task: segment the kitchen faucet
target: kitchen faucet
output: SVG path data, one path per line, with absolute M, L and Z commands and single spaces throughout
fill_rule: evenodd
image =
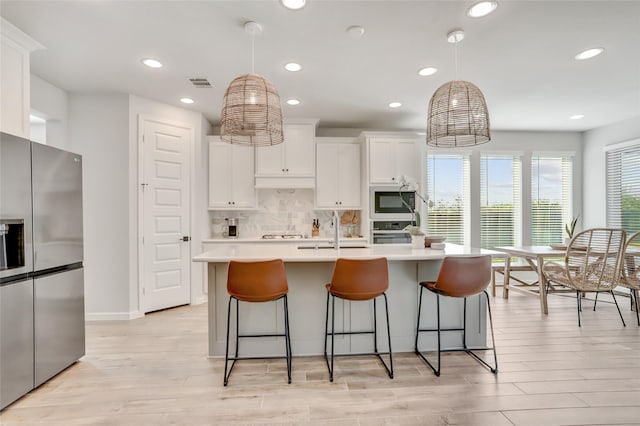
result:
M 332 219 L 333 223 L 334 231 L 334 248 L 337 249 L 339 248 L 339 230 L 340 218 L 337 210 L 334 210 Z

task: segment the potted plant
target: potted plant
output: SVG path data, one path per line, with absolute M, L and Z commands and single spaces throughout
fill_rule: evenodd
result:
M 404 230 L 408 231 L 411 236 L 412 242 L 412 246 L 417 248 L 424 247 L 424 234 L 420 228 L 420 214 L 417 212 L 415 212 L 415 225 L 407 225 Z
M 568 245 L 569 241 L 573 238 L 576 226 L 579 216 L 580 215 L 576 216 L 575 216 L 569 224 L 565 224 L 565 231 L 567 235 L 567 238 L 565 238 L 565 245 Z

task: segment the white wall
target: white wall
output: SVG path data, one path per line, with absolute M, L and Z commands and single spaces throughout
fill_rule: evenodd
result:
M 209 143 L 206 136 L 212 134 L 214 130 L 213 126 L 202 115 L 201 120 L 201 143 L 196 145 L 195 154 L 195 164 L 194 168 L 195 176 L 195 181 L 201 184 L 194 186 L 192 205 L 192 239 L 191 246 L 192 254 L 199 254 L 202 250 L 202 240 L 209 237 L 208 186 Z M 205 279 L 205 271 L 207 264 L 192 262 L 191 278 L 192 286 L 192 303 L 203 303 L 207 301 L 208 284 Z
M 583 184 L 584 184 L 583 222 L 584 228 L 606 226 L 606 190 L 605 159 L 604 146 L 640 138 L 640 116 L 611 125 L 588 131 L 583 134 L 584 145 L 583 168 L 589 172 L 584 174 Z
M 138 118 L 140 114 L 184 124 L 194 129 L 192 156 L 191 256 L 201 250 L 202 229 L 208 229 L 207 200 L 207 173 L 208 145 L 201 143 L 213 129 L 202 114 L 125 94 L 69 94 L 32 74 L 32 105 L 39 115 L 47 118 L 47 144 L 83 155 L 83 190 L 85 262 L 85 307 L 88 319 L 125 319 L 139 316 L 138 239 Z M 203 269 L 200 263 L 192 266 L 192 303 L 200 303 L 206 300 L 205 290 L 202 285 Z
M 129 178 L 128 170 L 129 164 L 128 96 L 117 94 L 102 95 L 70 94 L 69 99 L 69 143 L 67 147 L 83 156 L 84 257 L 85 271 L 85 307 L 88 319 L 123 319 L 121 314 L 129 312 L 129 273 L 131 261 L 128 242 L 129 202 L 128 198 Z
M 31 74 L 30 82 L 31 84 L 30 96 L 31 108 L 39 117 L 47 120 L 45 134 L 46 143 L 57 148 L 74 151 L 69 144 L 68 129 L 68 104 L 69 100 L 67 92 L 64 91 L 35 75 Z

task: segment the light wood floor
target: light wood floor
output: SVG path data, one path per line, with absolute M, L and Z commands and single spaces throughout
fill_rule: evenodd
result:
M 540 315 L 538 299 L 513 292 L 509 300 L 493 298 L 500 371 L 495 377 L 465 354 L 444 354 L 442 375 L 438 379 L 414 354 L 395 354 L 396 377 L 391 381 L 374 358 L 339 358 L 334 383 L 329 383 L 323 358 L 294 358 L 293 384 L 287 385 L 284 360 L 238 362 L 227 389 L 222 386 L 223 360 L 207 359 L 206 305 L 178 308 L 148 315 L 144 318 L 125 322 L 92 322 L 87 324 L 87 355 L 79 362 L 2 412 L 0 420 L 1 425 L 163 425 L 302 424 L 330 425 L 461 424 L 481 425 L 640 424 L 640 331 L 627 299 L 621 300 L 627 327 L 623 328 L 614 305 L 599 304 L 596 312 L 591 311 L 591 302 L 585 302 L 582 329 L 577 326 L 574 298 L 550 296 L 549 316 Z

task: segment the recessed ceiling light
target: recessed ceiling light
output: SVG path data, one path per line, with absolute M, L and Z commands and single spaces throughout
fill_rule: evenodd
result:
M 302 68 L 303 67 L 299 64 L 294 62 L 292 62 L 285 64 L 284 67 L 287 71 L 294 72 L 300 71 Z
M 467 15 L 472 18 L 477 18 L 485 16 L 493 12 L 497 7 L 497 2 L 493 1 L 483 1 L 476 3 L 469 8 L 467 12 Z
M 293 10 L 298 10 L 303 8 L 306 4 L 306 0 L 281 0 L 281 3 L 287 8 Z
M 576 120 L 584 118 L 584 115 L 580 114 L 575 114 L 577 115 L 573 115 L 569 118 L 572 120 Z
M 577 60 L 583 60 L 592 58 L 601 54 L 604 50 L 604 48 L 592 48 L 581 52 L 576 55 L 575 58 Z
M 301 103 L 300 100 L 296 99 L 289 99 L 285 102 L 289 105 L 296 106 L 294 105 L 299 105 Z
M 184 97 L 180 99 L 180 103 L 181 102 L 185 104 L 193 104 L 194 102 L 194 100 L 190 98 Z
M 151 68 L 160 68 L 164 65 L 162 63 L 154 59 L 150 58 L 146 58 L 142 60 L 142 62 L 143 64 Z
M 418 72 L 419 75 L 422 76 L 429 76 L 434 74 L 438 72 L 437 68 L 433 67 L 424 67 L 426 68 L 421 68 Z
M 402 103 L 395 101 L 388 104 L 390 105 L 387 105 L 391 108 L 399 108 L 402 104 Z

